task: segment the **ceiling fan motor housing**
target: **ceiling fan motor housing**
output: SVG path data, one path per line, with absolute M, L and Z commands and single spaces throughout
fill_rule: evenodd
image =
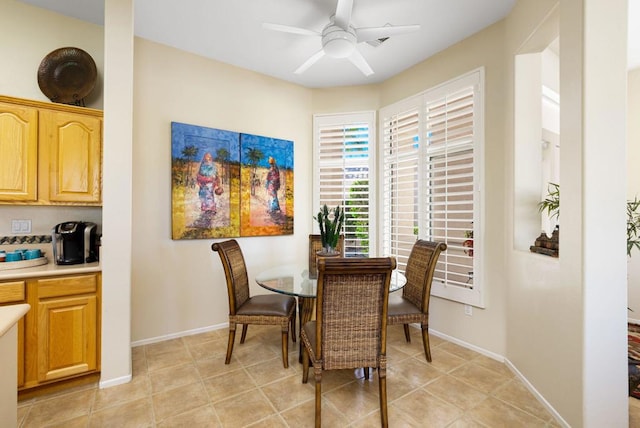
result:
M 357 39 L 354 31 L 351 27 L 347 30 L 344 29 L 332 23 L 323 29 L 322 36 L 322 45 L 326 54 L 334 58 L 346 58 L 350 56 L 355 49 L 356 41 Z

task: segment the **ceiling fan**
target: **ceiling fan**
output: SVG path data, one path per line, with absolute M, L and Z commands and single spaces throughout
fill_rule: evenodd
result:
M 415 31 L 419 29 L 420 25 L 404 25 L 398 26 L 388 25 L 381 27 L 369 27 L 355 28 L 350 24 L 353 7 L 353 0 L 338 0 L 335 14 L 331 16 L 328 24 L 319 32 L 309 29 L 279 24 L 263 23 L 263 28 L 277 31 L 321 38 L 322 48 L 295 70 L 295 74 L 301 74 L 326 55 L 335 58 L 346 58 L 350 61 L 366 76 L 373 74 L 374 72 L 356 46 L 359 43 L 381 39 L 391 36 Z

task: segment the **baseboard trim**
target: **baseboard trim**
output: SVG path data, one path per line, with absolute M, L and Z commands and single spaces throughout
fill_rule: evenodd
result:
M 429 328 L 429 334 L 471 350 L 503 363 L 522 381 L 525 386 L 531 393 L 551 414 L 555 419 L 557 423 L 564 427 L 570 428 L 570 426 L 553 407 L 536 389 L 516 367 L 514 366 L 512 362 L 503 356 L 458 339 Z M 420 325 L 414 323 L 413 327 L 419 329 Z
M 219 324 L 203 327 L 165 335 L 137 341 L 131 342 L 131 347 L 136 347 L 160 342 L 172 339 L 188 336 L 194 335 L 207 332 L 212 331 L 228 328 L 228 322 Z
M 128 375 L 112 379 L 104 380 L 101 379 L 99 383 L 99 388 L 102 389 L 128 383 L 132 380 L 132 375 L 130 374 Z
M 510 370 L 522 381 L 525 386 L 538 400 L 554 417 L 557 423 L 566 428 L 570 428 L 569 423 L 565 421 L 562 417 L 553 407 L 537 390 L 526 378 L 513 364 L 509 359 L 505 359 L 505 363 Z

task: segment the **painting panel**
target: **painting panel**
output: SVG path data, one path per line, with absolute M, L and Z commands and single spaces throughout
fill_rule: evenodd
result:
M 265 236 L 293 234 L 293 221 L 294 217 L 293 208 L 294 157 L 292 141 L 247 134 L 240 134 L 241 160 L 240 164 L 241 206 L 240 222 L 241 236 Z
M 172 239 L 204 239 L 228 237 L 236 237 L 240 235 L 240 133 L 173 122 L 171 126 L 172 141 L 171 145 L 172 169 L 171 179 L 172 187 Z

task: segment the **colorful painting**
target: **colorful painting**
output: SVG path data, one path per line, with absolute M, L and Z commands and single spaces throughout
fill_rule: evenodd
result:
M 293 234 L 293 142 L 291 141 L 246 134 L 240 134 L 241 160 L 241 236 L 261 236 Z
M 247 236 L 293 234 L 293 142 L 217 129 L 172 122 L 172 239 L 202 239 Z

